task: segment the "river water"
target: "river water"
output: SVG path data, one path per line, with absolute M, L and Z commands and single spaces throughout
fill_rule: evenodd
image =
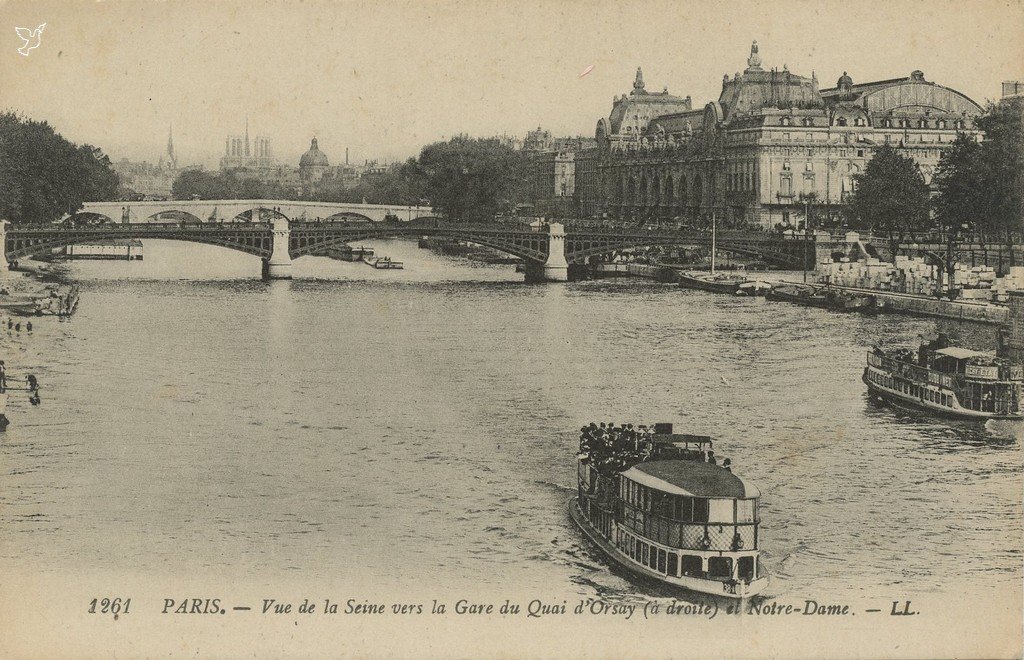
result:
M 0 441 L 0 561 L 7 571 L 56 576 L 98 571 L 250 581 L 297 575 L 330 577 L 333 581 L 498 592 L 510 585 L 560 597 L 646 598 L 660 593 L 614 572 L 581 538 L 565 511 L 574 489 L 578 428 L 589 421 L 674 422 L 678 431 L 714 435 L 717 452 L 763 490 L 761 541 L 775 599 L 822 592 L 845 598 L 871 593 L 955 593 L 964 586 L 997 592 L 1020 591 L 1022 458 L 1019 441 L 999 438 L 980 424 L 945 422 L 869 402 L 860 375 L 871 343 L 912 345 L 938 327 L 935 321 L 893 316 L 870 318 L 693 291 L 634 279 L 526 286 L 510 266 L 482 265 L 417 249 L 412 242 L 380 241 L 378 252 L 406 262 L 406 271 L 384 271 L 318 257 L 297 261 L 294 281 L 260 282 L 258 259 L 218 248 L 149 242 L 144 262 L 74 262 L 65 272 L 83 287 L 79 308 L 72 320 L 40 319 L 33 333 L 5 337 L 11 373 L 36 372 L 44 387 L 39 408 L 12 396 L 10 428 Z M 978 344 L 991 344 L 991 330 L 951 326 Z

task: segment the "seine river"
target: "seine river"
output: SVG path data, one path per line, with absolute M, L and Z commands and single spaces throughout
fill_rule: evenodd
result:
M 768 596 L 952 593 L 967 585 L 982 591 L 1020 591 L 1023 476 L 1019 441 L 1002 439 L 979 424 L 940 421 L 869 402 L 860 378 L 866 352 L 875 341 L 910 346 L 937 328 L 936 321 L 890 316 L 870 319 L 754 299 L 724 297 L 635 279 L 527 286 L 510 266 L 483 265 L 427 252 L 408 242 L 382 241 L 372 245 L 407 265 L 400 273 L 314 257 L 295 262 L 295 281 L 260 282 L 258 259 L 218 248 L 150 242 L 143 262 L 74 262 L 66 273 L 82 287 L 81 304 L 72 320 L 40 319 L 32 335 L 6 336 L 9 371 L 35 372 L 43 386 L 40 408 L 12 396 L 10 429 L 0 440 L 0 561 L 8 570 L 54 577 L 93 571 L 170 576 L 211 575 L 227 582 L 322 576 L 337 582 L 413 585 L 446 593 L 464 586 L 497 594 L 511 585 L 556 597 L 646 598 L 660 593 L 608 568 L 575 529 L 565 510 L 574 489 L 578 428 L 591 421 L 674 422 L 678 431 L 715 435 L 716 452 L 763 490 L 761 543 L 773 580 Z M 951 327 L 989 345 L 992 331 Z

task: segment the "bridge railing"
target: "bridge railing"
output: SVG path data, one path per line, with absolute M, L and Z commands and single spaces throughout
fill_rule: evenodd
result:
M 124 224 L 112 223 L 92 225 L 65 226 L 58 224 L 39 224 L 13 225 L 8 229 L 8 233 L 29 232 L 95 233 L 97 234 L 122 233 L 126 234 L 171 232 L 186 229 L 219 230 L 243 229 L 272 230 L 272 223 L 264 222 L 227 222 L 223 223 L 207 222 L 155 222 L 153 223 L 142 223 Z

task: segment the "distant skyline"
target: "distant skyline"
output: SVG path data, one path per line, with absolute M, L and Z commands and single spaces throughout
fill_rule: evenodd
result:
M 458 134 L 521 136 L 540 125 L 558 135 L 592 135 L 598 118 L 609 113 L 613 96 L 629 92 L 637 65 L 643 68 L 647 89 L 692 97 L 695 108 L 718 98 L 723 75 L 743 70 L 752 40 L 758 41 L 764 65 L 808 76 L 816 72 L 822 87 L 830 87 L 845 70 L 857 82 L 906 76 L 920 68 L 928 79 L 956 89 L 981 102 L 999 97 L 1001 81 L 1024 79 L 1024 4 L 1019 0 L 842 2 L 724 3 L 637 2 L 625 6 L 608 2 L 342 2 L 332 3 L 78 2 L 35 0 L 0 4 L 0 106 L 49 123 L 69 139 L 99 146 L 114 159 L 155 160 L 165 151 L 170 125 L 179 162 L 217 166 L 227 135 L 243 133 L 247 116 L 251 135 L 271 136 L 278 161 L 295 165 L 314 135 L 333 164 L 343 163 L 346 146 L 352 162 L 386 158 L 389 162 L 416 155 L 423 145 Z M 12 27 L 48 23 L 40 46 L 27 57 L 16 53 L 22 42 Z

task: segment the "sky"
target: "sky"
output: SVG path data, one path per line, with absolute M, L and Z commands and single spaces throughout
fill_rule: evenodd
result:
M 928 79 L 958 90 L 980 102 L 999 97 L 1001 80 L 1024 80 L 1024 0 L 857 0 L 681 1 L 537 1 L 219 2 L 208 0 L 77 2 L 73 0 L 0 1 L 0 107 L 49 122 L 70 140 L 97 145 L 114 158 L 155 161 L 164 151 L 171 126 L 180 164 L 197 163 L 216 168 L 227 135 L 243 133 L 247 117 L 251 135 L 270 135 L 278 159 L 295 165 L 314 135 L 333 165 L 343 161 L 346 147 L 353 162 L 376 158 L 390 161 L 415 155 L 423 145 L 458 134 L 521 136 L 540 125 L 558 135 L 592 135 L 598 119 L 609 114 L 613 97 L 631 90 L 636 67 L 642 66 L 648 90 L 692 96 L 695 108 L 718 98 L 723 75 L 743 71 L 752 41 L 758 40 L 764 68 L 779 67 L 808 77 L 814 70 L 825 88 L 847 70 L 855 82 L 906 76 L 920 68 Z M 23 43 L 13 27 L 34 27 L 46 22 L 40 45 L 24 57 L 16 51 Z

